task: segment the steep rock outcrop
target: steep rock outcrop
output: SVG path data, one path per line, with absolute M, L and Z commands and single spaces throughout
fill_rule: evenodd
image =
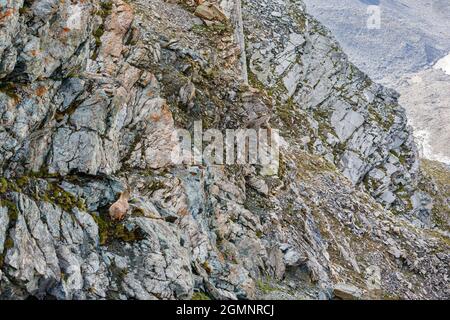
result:
M 220 1 L 217 5 L 228 20 L 204 22 L 195 16 L 195 2 L 154 0 L 70 2 L 42 0 L 8 3 L 8 14 L 1 17 L 1 43 L 0 135 L 2 143 L 0 151 L 0 298 L 8 299 L 37 298 L 81 299 L 188 299 L 200 291 L 215 299 L 264 298 L 332 298 L 344 282 L 367 298 L 448 298 L 448 234 L 438 229 L 420 229 L 410 221 L 406 202 L 418 187 L 416 151 L 394 93 L 374 84 L 349 63 L 339 47 L 316 21 L 306 14 L 301 1 L 262 2 Z M 281 128 L 282 143 L 278 174 L 260 165 L 211 165 L 173 166 L 169 155 L 176 144 L 171 138 L 175 126 L 192 130 L 193 120 L 203 119 L 204 128 Z M 128 185 L 132 190 L 131 208 L 124 222 L 110 221 L 106 210 Z M 383 204 L 405 214 L 398 217 L 380 206 L 363 188 L 367 188 Z
M 409 198 L 416 186 L 415 182 L 418 172 L 418 159 L 416 150 L 404 111 L 397 103 L 398 95 L 374 83 L 365 75 L 351 64 L 336 42 L 332 40 L 327 30 L 304 13 L 304 7 L 300 2 L 290 1 L 261 5 L 266 2 L 253 1 L 244 11 L 247 15 L 248 41 L 250 69 L 254 76 L 254 82 L 266 88 L 279 103 L 280 113 L 295 112 L 308 120 L 311 133 L 302 133 L 302 138 L 309 137 L 309 149 L 335 163 L 354 184 L 364 183 L 369 192 L 388 208 L 393 206 L 400 211 L 407 211 L 411 206 Z M 286 109 L 286 105 L 292 105 L 292 112 Z M 282 15 L 282 19 L 278 19 L 278 14 Z

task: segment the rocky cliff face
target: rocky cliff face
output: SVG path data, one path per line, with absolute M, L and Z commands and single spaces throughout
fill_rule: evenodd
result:
M 208 2 L 154 0 L 71 1 L 38 0 L 34 1 L 5 1 L 0 14 L 0 135 L 2 143 L 0 153 L 0 298 L 19 299 L 28 297 L 68 299 L 188 299 L 193 298 L 235 299 L 242 298 L 325 299 L 335 297 L 396 298 L 448 298 L 448 207 L 442 187 L 449 177 L 439 169 L 439 177 L 431 177 L 437 170 L 420 173 L 416 149 L 402 109 L 397 102 L 397 94 L 374 83 L 352 65 L 328 31 L 306 13 L 302 1 L 234 1 Z M 255 128 L 280 129 L 282 145 L 278 172 L 258 165 L 217 165 L 173 166 L 169 155 L 176 143 L 171 138 L 175 126 L 192 130 L 193 121 L 202 119 L 204 128 Z M 106 211 L 128 185 L 132 190 L 131 208 L 124 222 L 111 222 Z M 439 198 L 439 219 L 433 210 L 433 197 Z
M 407 111 L 407 115 L 412 126 L 422 157 L 450 164 L 450 151 L 447 143 L 450 132 L 448 127 L 450 76 L 446 74 L 445 61 L 450 49 L 450 2 L 446 0 L 407 1 L 397 0 L 370 1 L 350 0 L 305 0 L 308 10 L 331 30 L 353 62 L 371 77 L 393 88 L 401 94 L 400 103 Z M 373 22 L 379 22 L 378 26 Z

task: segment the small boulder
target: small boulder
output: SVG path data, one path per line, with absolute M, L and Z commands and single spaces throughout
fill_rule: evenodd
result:
M 307 260 L 307 258 L 301 255 L 301 254 L 294 250 L 288 250 L 284 255 L 284 261 L 286 266 L 291 267 L 295 267 L 300 265 L 306 262 Z
M 267 184 L 263 179 L 256 177 L 252 176 L 248 181 L 249 185 L 259 193 L 265 196 L 267 196 L 269 193 L 269 188 Z
M 361 299 L 362 295 L 362 291 L 358 288 L 350 284 L 341 283 L 336 285 L 335 286 L 333 292 L 335 297 L 342 300 L 357 300 Z
M 208 1 L 205 1 L 197 7 L 194 14 L 199 17 L 205 20 L 214 21 L 218 21 L 223 22 L 227 20 L 227 17 L 219 5 L 212 3 Z

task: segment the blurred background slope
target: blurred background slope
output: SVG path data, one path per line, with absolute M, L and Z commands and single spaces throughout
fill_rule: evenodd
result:
M 406 109 L 410 122 L 414 128 L 416 139 L 423 157 L 450 164 L 450 85 L 450 1 L 446 0 L 322 0 L 305 0 L 309 13 L 317 18 L 331 30 L 353 62 L 377 81 L 395 89 L 401 94 L 400 102 Z M 369 6 L 378 6 L 380 13 L 380 28 L 369 28 L 368 23 L 372 13 Z

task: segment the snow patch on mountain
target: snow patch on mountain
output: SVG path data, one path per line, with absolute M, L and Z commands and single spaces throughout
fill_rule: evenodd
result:
M 440 69 L 446 73 L 446 74 L 450 75 L 450 52 L 448 55 L 438 61 L 434 66 L 435 69 Z

